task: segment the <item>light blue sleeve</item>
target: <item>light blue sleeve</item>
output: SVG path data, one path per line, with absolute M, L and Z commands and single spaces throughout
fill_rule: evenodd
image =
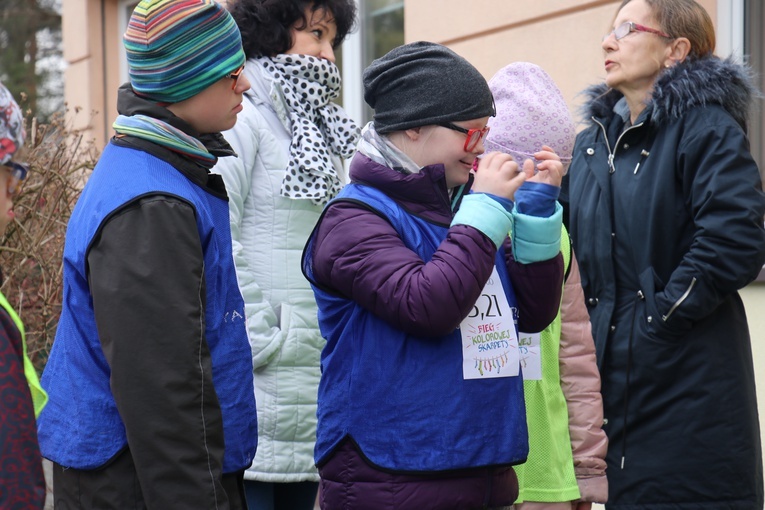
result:
M 519 213 L 516 207 L 512 213 L 512 229 L 511 234 L 513 253 L 515 260 L 521 263 L 526 264 L 548 260 L 556 256 L 560 250 L 560 241 L 562 222 L 562 206 L 555 201 L 555 211 L 550 217 L 538 217 Z
M 506 210 L 505 206 L 487 194 L 479 193 L 474 193 L 465 196 L 450 226 L 461 224 L 474 227 L 491 239 L 498 248 L 507 236 L 512 225 L 512 213 Z

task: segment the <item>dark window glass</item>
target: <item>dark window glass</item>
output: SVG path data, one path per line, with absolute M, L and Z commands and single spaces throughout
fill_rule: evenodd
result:
M 366 68 L 373 60 L 382 56 L 392 49 L 404 43 L 404 1 L 398 0 L 362 0 L 360 7 L 362 43 L 362 69 Z M 372 119 L 372 109 L 364 104 L 364 124 Z

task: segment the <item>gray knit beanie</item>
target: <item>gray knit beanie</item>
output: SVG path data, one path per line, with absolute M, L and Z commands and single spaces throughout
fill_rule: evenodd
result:
M 375 110 L 374 117 L 375 129 L 379 134 L 448 122 L 465 121 L 495 115 L 495 108 L 491 92 L 483 76 L 465 59 L 443 45 L 422 41 L 399 46 L 373 62 L 363 73 L 364 95 L 365 101 Z

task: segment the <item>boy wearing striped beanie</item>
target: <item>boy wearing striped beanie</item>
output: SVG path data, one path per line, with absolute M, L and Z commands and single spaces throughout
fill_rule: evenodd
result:
M 200 508 L 243 509 L 242 474 L 255 456 L 257 430 L 251 359 L 244 319 L 244 307 L 233 266 L 227 197 L 222 178 L 209 172 L 219 157 L 235 155 L 219 132 L 234 126 L 248 82 L 240 75 L 245 60 L 238 28 L 226 10 L 213 0 L 143 0 L 136 6 L 124 37 L 130 80 L 118 90 L 118 117 L 113 125 L 116 134 L 104 150 L 75 207 L 68 226 L 64 254 L 64 300 L 56 337 L 41 383 L 51 397 L 37 424 L 42 455 L 54 462 L 54 503 L 57 508 L 99 509 L 148 508 L 177 509 Z

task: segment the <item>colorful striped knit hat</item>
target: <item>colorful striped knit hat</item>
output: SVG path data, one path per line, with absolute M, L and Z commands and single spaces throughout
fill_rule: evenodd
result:
M 124 35 L 131 85 L 137 94 L 161 103 L 176 103 L 194 96 L 244 64 L 245 60 L 239 29 L 226 9 L 214 0 L 142 0 L 135 8 Z

